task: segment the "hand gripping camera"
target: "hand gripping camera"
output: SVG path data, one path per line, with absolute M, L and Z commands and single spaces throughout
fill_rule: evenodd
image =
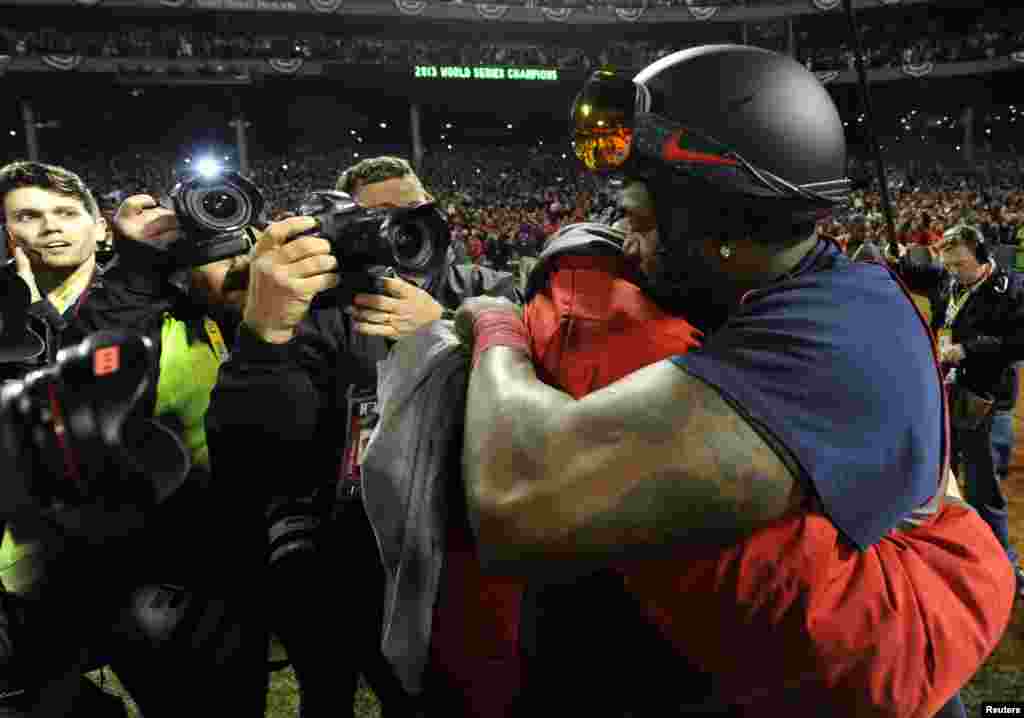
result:
M 96 332 L 77 345 L 60 350 L 55 364 L 29 373 L 19 380 L 9 381 L 0 388 L 0 463 L 5 469 L 0 496 L 0 510 L 6 518 L 26 510 L 73 508 L 98 501 L 110 505 L 153 505 L 167 498 L 184 480 L 189 467 L 188 456 L 180 441 L 168 430 L 146 417 L 131 414 L 155 376 L 155 360 L 152 342 L 144 336 L 118 332 Z

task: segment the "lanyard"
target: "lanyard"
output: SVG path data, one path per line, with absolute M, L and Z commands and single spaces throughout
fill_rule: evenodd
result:
M 218 359 L 222 362 L 228 358 L 229 353 L 219 327 L 214 320 L 207 318 L 204 321 L 204 326 Z

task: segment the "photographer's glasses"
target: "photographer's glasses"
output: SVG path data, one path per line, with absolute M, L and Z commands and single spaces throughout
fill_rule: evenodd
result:
M 658 159 L 680 174 L 709 181 L 727 191 L 762 197 L 801 199 L 830 206 L 846 197 L 852 185 L 848 178 L 800 185 L 791 183 L 766 170 L 756 167 L 724 144 L 705 134 L 649 111 L 651 97 L 646 87 L 611 70 L 599 70 L 592 75 L 574 101 L 570 116 L 575 153 L 589 170 L 599 173 L 629 173 L 638 171 L 641 157 Z

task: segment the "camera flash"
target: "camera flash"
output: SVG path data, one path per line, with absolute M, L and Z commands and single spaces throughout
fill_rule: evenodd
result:
M 199 174 L 205 178 L 212 178 L 219 174 L 221 170 L 219 163 L 214 159 L 207 157 L 199 160 L 197 167 Z

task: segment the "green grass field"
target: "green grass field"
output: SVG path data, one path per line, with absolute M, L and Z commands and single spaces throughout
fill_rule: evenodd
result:
M 962 694 L 970 718 L 980 717 L 980 706 L 983 701 L 1008 700 L 1024 700 L 1024 667 L 1014 668 L 998 665 L 990 660 L 964 689 Z M 286 668 L 272 674 L 268 699 L 266 718 L 296 718 L 298 709 L 298 690 L 292 669 Z M 372 692 L 365 685 L 361 685 L 356 701 L 356 717 L 361 718 L 380 718 L 379 706 Z M 106 670 L 104 686 L 106 690 L 126 698 L 131 718 L 139 718 L 140 715 L 110 670 Z M 99 672 L 90 675 L 95 680 L 99 680 Z

